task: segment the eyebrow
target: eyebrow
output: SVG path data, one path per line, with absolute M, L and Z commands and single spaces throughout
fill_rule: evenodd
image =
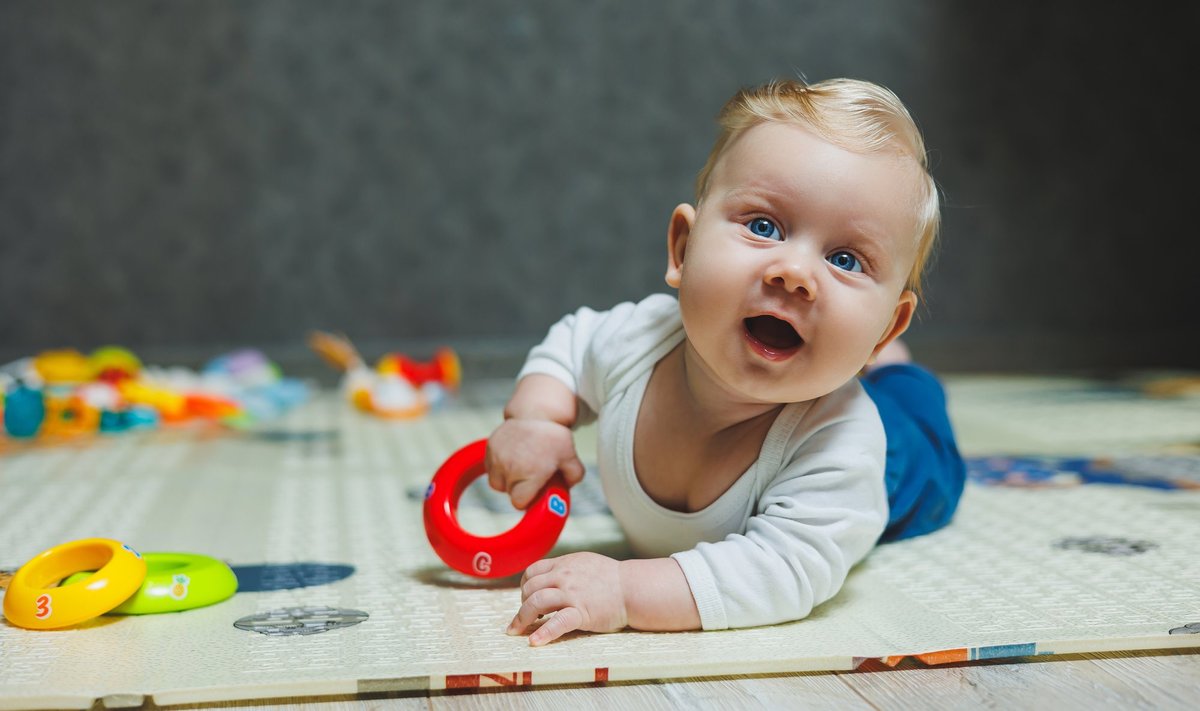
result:
M 877 269 L 885 263 L 893 261 L 891 252 L 884 241 L 895 238 L 858 228 L 851 228 L 848 232 L 847 240 L 863 251 L 868 259 Z
M 721 198 L 739 198 L 766 195 L 771 197 L 780 198 L 788 198 L 787 194 L 781 191 L 766 187 L 757 188 L 755 187 L 744 187 L 741 186 L 728 189 L 721 194 Z

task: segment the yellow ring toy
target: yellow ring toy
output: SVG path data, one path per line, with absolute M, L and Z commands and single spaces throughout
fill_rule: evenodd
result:
M 211 605 L 229 598 L 236 592 L 238 584 L 235 574 L 224 562 L 205 555 L 171 552 L 147 552 L 143 554 L 147 569 L 145 580 L 134 594 L 107 613 L 133 615 L 175 612 Z M 81 572 L 67 578 L 62 584 L 70 585 L 88 578 L 92 573 Z
M 88 538 L 65 543 L 38 554 L 19 569 L 10 581 L 3 600 L 3 614 L 12 624 L 29 629 L 53 629 L 71 626 L 103 614 L 119 605 L 137 590 L 146 577 L 146 562 L 137 551 L 118 541 L 102 538 Z M 54 587 L 59 581 L 82 570 L 96 570 L 86 579 L 69 585 Z

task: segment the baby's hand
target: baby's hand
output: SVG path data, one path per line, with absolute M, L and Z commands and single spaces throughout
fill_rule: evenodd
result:
M 619 572 L 619 562 L 605 556 L 588 552 L 579 552 L 551 559 L 543 559 L 531 565 L 521 579 L 522 605 L 507 629 L 509 635 L 521 634 L 543 616 L 555 613 L 545 623 L 529 635 L 529 645 L 541 646 L 571 631 L 613 632 L 624 628 L 628 625 L 627 615 Z
M 508 493 L 514 506 L 521 511 L 525 509 L 555 472 L 562 472 L 568 486 L 573 486 L 581 480 L 584 474 L 584 467 L 577 455 L 571 430 L 566 426 L 547 420 L 513 418 L 505 421 L 489 436 L 485 462 L 488 482 L 492 489 Z

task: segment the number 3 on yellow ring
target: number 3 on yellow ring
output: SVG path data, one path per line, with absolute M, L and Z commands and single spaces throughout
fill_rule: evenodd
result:
M 111 539 L 91 538 L 65 543 L 38 554 L 19 569 L 10 581 L 3 600 L 3 614 L 12 624 L 29 629 L 53 629 L 70 626 L 103 614 L 117 606 L 139 589 L 146 575 L 146 563 L 139 553 L 127 545 Z M 58 582 L 82 570 L 96 570 L 94 574 L 79 582 L 57 587 Z

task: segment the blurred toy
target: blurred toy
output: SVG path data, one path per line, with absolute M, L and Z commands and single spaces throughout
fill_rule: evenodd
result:
M 45 397 L 46 414 L 41 433 L 48 436 L 61 435 L 74 435 L 97 431 L 99 426 L 100 411 L 72 393 L 64 395 L 52 393 Z
M 361 374 L 356 373 L 351 380 L 357 384 L 352 387 L 351 400 L 359 409 L 385 418 L 406 419 L 418 417 L 426 413 L 430 406 L 428 399 L 408 381 L 396 375 L 380 375 L 369 381 L 361 380 Z
M 92 370 L 87 357 L 77 350 L 68 349 L 45 351 L 37 355 L 32 362 L 33 367 L 44 382 L 52 384 L 63 383 L 80 383 L 91 379 Z
M 38 354 L 32 361 L 33 367 L 47 384 L 78 384 L 91 381 L 100 381 L 114 383 L 124 380 L 137 378 L 142 368 L 140 360 L 130 351 L 124 347 L 110 345 L 98 348 L 87 356 L 75 349 L 48 350 Z
M 5 431 L 12 437 L 27 438 L 35 436 L 40 429 L 45 419 L 45 400 L 42 390 L 29 387 L 20 379 L 5 393 L 3 422 Z
M 61 438 L 93 433 L 111 434 L 195 420 L 218 422 L 231 427 L 244 428 L 258 421 L 276 417 L 307 400 L 310 388 L 304 382 L 283 377 L 278 366 L 254 349 L 237 350 L 212 359 L 200 373 L 184 368 L 161 368 L 144 365 L 136 355 L 121 346 L 104 346 L 87 355 L 72 349 L 51 350 L 0 367 L 0 386 L 4 391 L 4 430 L 10 438 Z
M 253 387 L 269 385 L 278 382 L 283 376 L 278 366 L 267 359 L 263 353 L 255 349 L 240 349 L 219 356 L 209 361 L 201 371 L 204 376 L 228 377 L 232 381 L 243 387 Z
M 216 357 L 204 366 L 202 375 L 209 384 L 224 383 L 226 392 L 236 392 L 236 400 L 247 417 L 254 420 L 273 419 L 307 400 L 310 394 L 310 387 L 301 380 L 284 377 L 278 365 L 269 361 L 262 352 L 252 349 L 242 349 Z
M 426 413 L 431 407 L 439 405 L 458 389 L 461 382 L 461 365 L 456 353 L 448 347 L 439 348 L 430 362 L 420 362 L 400 353 L 389 353 L 380 358 L 374 369 L 369 368 L 349 339 L 344 335 L 315 331 L 309 335 L 309 346 L 326 362 L 343 373 L 342 390 L 350 401 L 361 410 L 383 417 L 404 419 L 418 417 Z
M 160 423 L 161 418 L 157 410 L 149 407 L 134 406 L 123 410 L 100 410 L 99 431 L 106 434 L 118 433 L 139 429 L 155 428 Z
M 88 360 L 93 379 L 106 382 L 115 383 L 130 379 L 136 379 L 142 371 L 142 364 L 139 358 L 127 349 L 119 346 L 104 346 L 93 351 L 90 355 Z
M 428 392 L 431 386 L 450 391 L 456 391 L 461 382 L 461 364 L 455 352 L 446 346 L 436 350 L 432 361 L 425 363 L 416 361 L 403 354 L 395 353 L 386 354 L 377 362 L 376 370 L 382 375 L 400 375 L 418 388 Z
M 159 386 L 152 383 L 140 380 L 126 379 L 116 387 L 123 400 L 133 405 L 141 405 L 151 407 L 158 411 L 164 421 L 181 421 L 187 416 L 187 401 L 185 396 L 174 389 Z

